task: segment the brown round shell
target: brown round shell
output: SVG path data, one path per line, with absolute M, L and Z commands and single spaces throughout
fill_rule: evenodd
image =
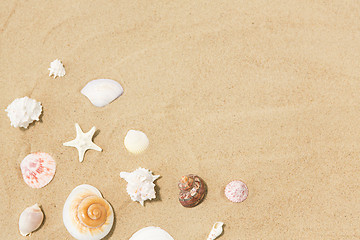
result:
M 207 190 L 207 187 L 204 181 L 198 176 L 193 174 L 188 174 L 190 175 L 183 176 L 180 180 L 178 184 L 179 190 L 180 188 L 179 199 L 180 203 L 185 207 L 194 207 L 200 203 L 204 198 L 206 194 Z

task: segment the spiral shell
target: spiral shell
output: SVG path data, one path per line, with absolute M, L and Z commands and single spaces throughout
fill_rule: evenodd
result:
M 105 237 L 110 231 L 113 225 L 114 215 L 112 207 L 102 196 L 99 190 L 90 185 L 84 184 L 75 188 L 68 197 L 64 205 L 63 212 L 63 221 L 66 228 L 73 237 L 79 240 L 99 240 Z
M 223 231 L 223 227 L 224 223 L 222 222 L 216 222 L 213 226 L 211 231 L 207 239 L 208 240 L 214 240 L 219 237 L 222 233 Z
M 182 177 L 178 184 L 179 190 L 180 188 L 179 199 L 180 203 L 185 207 L 194 207 L 200 203 L 204 198 L 206 194 L 207 190 L 206 184 L 205 183 L 200 177 L 196 175 L 191 174 Z

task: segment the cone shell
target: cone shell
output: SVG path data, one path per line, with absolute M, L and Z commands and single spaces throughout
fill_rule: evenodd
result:
M 113 80 L 109 79 L 96 79 L 98 80 L 93 80 L 86 84 L 86 85 L 81 91 L 81 93 L 87 97 L 93 105 L 97 106 L 98 107 L 103 107 L 107 105 L 122 95 L 123 91 L 123 89 L 121 85 L 117 82 Z
M 84 184 L 75 188 L 68 197 L 64 205 L 63 212 L 63 221 L 65 226 L 69 232 L 75 239 L 82 240 L 98 240 L 104 238 L 110 231 L 112 227 L 114 219 L 114 214 L 111 206 L 102 196 L 99 190 L 90 185 Z
M 246 200 L 249 192 L 247 187 L 246 184 L 241 181 L 232 181 L 226 186 L 225 190 L 225 194 L 228 199 L 232 202 L 242 202 Z
M 214 240 L 219 237 L 222 233 L 223 231 L 223 227 L 224 223 L 222 222 L 216 222 L 213 226 L 211 231 L 207 239 L 208 240 Z
M 43 221 L 44 215 L 40 208 L 38 204 L 36 204 L 32 206 L 25 209 L 21 214 L 19 220 L 19 230 L 21 234 L 21 235 L 26 236 L 28 235 L 40 227 Z
M 32 153 L 26 156 L 21 163 L 20 166 L 25 183 L 29 186 L 33 188 L 41 188 L 47 185 L 53 178 L 55 174 L 56 166 L 55 160 L 47 153 L 38 152 L 36 153 Z
M 169 233 L 158 227 L 154 227 L 150 226 L 152 227 L 148 227 L 141 229 L 134 234 L 129 240 L 174 240 L 170 235 Z
M 143 152 L 147 149 L 149 145 L 149 141 L 145 133 L 142 132 L 137 130 L 129 130 L 126 136 L 125 135 L 124 144 L 125 146 L 128 151 L 134 154 L 139 154 Z
M 185 207 L 194 207 L 200 203 L 204 198 L 207 192 L 207 187 L 205 183 L 200 177 L 196 175 L 191 174 L 189 175 L 183 176 L 179 182 L 178 186 L 180 190 L 179 196 L 179 200 L 181 204 Z

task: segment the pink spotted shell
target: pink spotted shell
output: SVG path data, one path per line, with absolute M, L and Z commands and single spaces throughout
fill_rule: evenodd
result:
M 47 153 L 39 152 L 35 152 L 37 153 L 32 153 L 26 156 L 21 163 L 20 166 L 24 181 L 29 186 L 33 188 L 41 188 L 47 185 L 53 178 L 55 174 L 56 166 L 55 160 Z
M 247 188 L 246 184 L 241 181 L 232 181 L 226 186 L 225 190 L 225 194 L 228 199 L 232 202 L 236 202 L 237 203 L 242 202 L 247 199 L 249 192 L 248 188 Z

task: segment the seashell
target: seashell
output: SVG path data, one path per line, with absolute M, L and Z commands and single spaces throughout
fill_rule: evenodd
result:
M 63 212 L 63 221 L 65 226 L 68 231 L 75 239 L 82 240 L 99 240 L 105 237 L 110 231 L 113 225 L 114 215 L 112 207 L 102 196 L 99 190 L 90 185 L 84 184 L 74 188 L 68 197 L 64 205 Z
M 7 115 L 9 118 L 11 122 L 11 126 L 15 127 L 19 127 L 26 128 L 34 121 L 38 121 L 42 111 L 42 107 L 41 103 L 37 101 L 26 96 L 27 97 L 19 98 L 15 99 L 6 109 Z
M 66 74 L 65 69 L 62 63 L 59 59 L 57 59 L 50 63 L 50 68 L 47 69 L 50 71 L 49 76 L 52 76 L 52 74 L 54 78 L 58 77 L 62 77 Z
M 19 230 L 21 234 L 21 235 L 26 236 L 30 234 L 34 231 L 39 228 L 43 221 L 44 215 L 40 208 L 38 204 L 36 204 L 32 206 L 25 209 L 21 214 L 19 220 Z
M 214 240 L 221 235 L 223 231 L 223 227 L 224 223 L 222 222 L 216 222 L 213 226 L 211 231 L 207 239 L 208 240 Z
M 232 181 L 226 186 L 225 190 L 225 194 L 228 199 L 232 202 L 242 202 L 246 200 L 249 192 L 247 187 L 246 184 L 241 181 Z
M 200 177 L 196 175 L 191 174 L 182 177 L 178 184 L 179 190 L 180 188 L 179 199 L 180 203 L 185 207 L 194 207 L 200 203 L 204 198 L 205 196 L 207 191 L 207 187 L 205 183 Z
M 33 153 L 26 156 L 22 161 L 20 165 L 21 170 L 25 183 L 29 186 L 33 188 L 41 188 L 47 185 L 53 178 L 55 174 L 56 167 L 56 163 L 54 159 L 47 153 L 41 152 Z
M 98 107 L 103 107 L 107 105 L 122 95 L 123 91 L 123 89 L 121 85 L 117 82 L 113 80 L 109 79 L 96 79 L 98 80 L 93 80 L 86 84 L 86 85 L 81 91 L 81 93 L 87 97 L 93 105 L 97 106 Z
M 145 151 L 149 145 L 149 141 L 145 133 L 135 130 L 129 130 L 125 137 L 124 142 L 124 144 L 127 150 L 132 153 L 135 154 L 139 154 Z
M 146 227 L 141 229 L 134 234 L 132 236 L 129 240 L 174 240 L 170 235 L 169 233 L 168 233 L 164 230 L 158 227 L 149 226 L 151 227 Z
M 126 172 L 122 172 L 120 173 L 120 177 L 124 179 L 128 182 L 127 187 L 126 189 L 132 200 L 140 202 L 141 205 L 144 206 L 144 201 L 149 200 L 156 198 L 155 185 L 153 182 L 161 176 L 159 175 L 152 175 L 152 172 L 144 168 L 139 168 L 134 171 L 130 173 Z

